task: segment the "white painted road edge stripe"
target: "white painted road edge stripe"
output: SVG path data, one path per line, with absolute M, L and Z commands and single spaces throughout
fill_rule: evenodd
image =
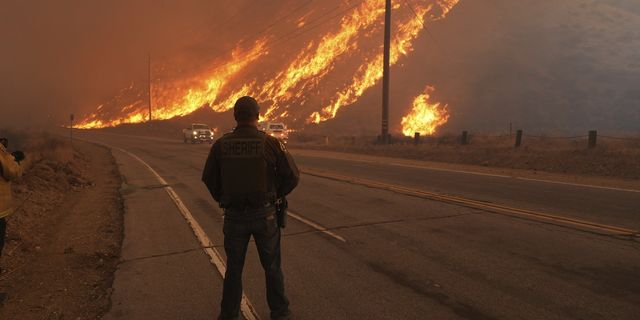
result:
M 313 228 L 338 240 L 342 242 L 347 242 L 346 239 L 339 235 L 327 229 L 327 228 L 315 223 L 314 222 L 304 218 L 288 209 L 288 215 L 297 220 Z
M 327 158 L 339 160 L 385 165 L 389 165 L 401 167 L 413 168 L 436 171 L 458 173 L 482 176 L 486 176 L 520 180 L 545 183 L 573 186 L 589 188 L 628 192 L 640 193 L 640 190 L 624 188 L 601 186 L 596 185 L 566 182 L 542 179 L 530 178 L 507 175 L 486 173 L 442 168 L 408 164 L 397 162 L 386 162 L 375 160 L 370 160 L 347 158 L 335 158 L 319 156 L 305 155 L 308 157 L 323 158 Z
M 200 244 L 204 248 L 203 250 L 210 258 L 210 262 L 216 267 L 222 278 L 224 278 L 226 270 L 225 264 L 219 252 L 213 247 L 213 243 L 174 190 L 168 184 L 153 168 L 137 156 L 121 148 L 115 148 L 135 159 L 148 169 L 153 174 L 160 184 L 167 186 L 164 188 L 190 226 Z M 248 320 L 259 320 L 257 313 L 245 294 L 243 293 L 241 304 L 241 311 L 244 317 Z

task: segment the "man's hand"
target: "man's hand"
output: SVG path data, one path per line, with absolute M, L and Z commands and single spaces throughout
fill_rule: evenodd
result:
M 21 151 L 15 151 L 11 153 L 13 156 L 16 162 L 20 163 L 20 162 L 26 158 L 24 153 Z

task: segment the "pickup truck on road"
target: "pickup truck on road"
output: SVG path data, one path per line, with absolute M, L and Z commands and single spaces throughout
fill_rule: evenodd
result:
M 284 143 L 287 143 L 288 139 L 288 131 L 284 123 L 268 122 L 264 122 L 266 123 L 261 123 L 260 127 L 261 127 L 263 131 L 267 133 L 267 134 L 280 140 Z
M 213 142 L 214 134 L 210 127 L 205 124 L 191 124 L 187 129 L 183 129 L 183 133 L 184 143 L 208 142 L 210 144 Z

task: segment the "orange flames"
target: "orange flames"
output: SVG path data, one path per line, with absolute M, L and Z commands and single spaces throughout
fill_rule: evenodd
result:
M 437 128 L 447 122 L 449 118 L 446 105 L 442 106 L 439 102 L 433 103 L 430 102 L 430 95 L 435 90 L 432 86 L 427 86 L 424 93 L 415 98 L 412 108 L 409 114 L 402 118 L 401 124 L 402 126 L 402 131 L 405 136 L 412 136 L 416 133 L 420 133 L 422 135 L 430 135 L 434 134 Z
M 326 33 L 316 41 L 311 41 L 301 48 L 295 58 L 266 80 L 251 79 L 249 67 L 259 64 L 269 52 L 275 50 L 279 40 L 269 37 L 257 41 L 248 49 L 236 48 L 227 62 L 211 68 L 200 74 L 186 79 L 154 84 L 153 95 L 153 119 L 160 120 L 187 115 L 206 105 L 215 112 L 224 112 L 231 109 L 236 99 L 245 95 L 253 95 L 267 108 L 262 119 L 305 120 L 309 123 L 318 123 L 334 118 L 340 108 L 354 103 L 369 88 L 375 85 L 382 78 L 382 52 L 378 41 L 370 39 L 373 34 L 382 30 L 384 11 L 384 0 L 365 0 L 350 7 L 343 3 L 345 14 L 339 22 L 337 30 Z M 396 64 L 400 58 L 408 55 L 412 50 L 412 44 L 423 28 L 423 20 L 433 21 L 443 18 L 460 0 L 432 0 L 431 4 L 421 4 L 414 8 L 415 12 L 403 11 L 404 15 L 395 14 L 391 52 L 391 64 Z M 105 108 L 99 108 L 80 123 L 79 128 L 101 128 L 127 123 L 143 122 L 148 120 L 146 94 L 134 93 L 134 88 L 128 88 L 127 93 L 134 96 L 134 102 L 115 99 L 112 103 L 120 106 L 114 116 L 106 113 Z M 309 13 L 298 20 L 294 20 L 294 29 L 313 28 Z M 334 86 L 325 86 L 326 82 L 337 82 Z M 315 110 L 305 111 L 317 105 L 321 107 Z M 398 12 L 401 6 L 395 5 L 393 10 Z M 353 60 L 362 65 L 353 65 Z
M 202 76 L 196 79 L 189 79 L 181 81 L 174 81 L 169 85 L 161 86 L 167 88 L 156 89 L 152 95 L 153 100 L 161 102 L 154 104 L 153 113 L 153 120 L 163 120 L 186 115 L 191 113 L 203 106 L 211 103 L 216 100 L 227 82 L 254 61 L 266 53 L 264 40 L 258 40 L 248 52 L 243 52 L 238 48 L 232 52 L 230 62 L 212 68 Z M 99 109 L 76 126 L 79 128 L 101 128 L 115 126 L 127 123 L 139 123 L 148 120 L 148 105 L 144 98 L 122 108 L 115 119 L 106 120 L 100 119 Z M 175 95 L 175 88 L 188 88 Z
M 276 76 L 259 86 L 246 86 L 231 95 L 233 98 L 249 94 L 261 101 L 271 101 L 271 105 L 264 114 L 265 119 L 277 117 L 276 111 L 283 106 L 283 102 L 294 101 L 304 103 L 305 96 L 308 95 L 307 89 L 313 88 L 333 70 L 336 64 L 340 59 L 357 52 L 357 39 L 361 31 L 371 27 L 384 13 L 384 7 L 380 5 L 380 1 L 374 0 L 367 0 L 353 10 L 351 14 L 342 18 L 340 25 L 340 30 L 334 33 L 329 33 L 322 37 L 317 46 L 312 42 L 308 44 L 288 66 L 284 71 L 279 72 Z M 232 101 L 225 101 L 222 106 L 233 106 Z
M 318 123 L 334 118 L 341 107 L 354 103 L 363 94 L 365 90 L 376 84 L 383 77 L 383 54 L 379 53 L 373 60 L 359 68 L 350 85 L 337 93 L 331 104 L 325 107 L 319 112 L 312 113 L 307 122 Z M 427 13 L 433 10 L 433 5 L 429 5 L 425 7 L 417 7 L 415 13 L 418 17 L 412 17 L 400 24 L 391 45 L 390 65 L 396 64 L 401 56 L 407 56 L 412 50 L 412 42 L 419 34 L 423 27 L 422 23 Z M 449 11 L 458 3 L 458 0 L 446 0 L 438 2 L 441 9 L 441 13 L 430 18 L 432 20 L 444 18 Z

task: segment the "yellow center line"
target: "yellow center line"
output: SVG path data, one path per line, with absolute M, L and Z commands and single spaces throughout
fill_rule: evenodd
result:
M 535 220 L 551 222 L 604 232 L 608 234 L 636 237 L 640 235 L 640 231 L 573 218 L 546 213 L 517 208 L 499 204 L 489 203 L 457 196 L 446 195 L 407 187 L 368 179 L 331 173 L 323 170 L 304 168 L 300 172 L 310 175 L 328 179 L 360 185 L 368 187 L 386 190 L 408 195 L 420 197 L 443 202 L 481 209 L 500 214 L 505 214 L 511 216 L 523 217 Z

